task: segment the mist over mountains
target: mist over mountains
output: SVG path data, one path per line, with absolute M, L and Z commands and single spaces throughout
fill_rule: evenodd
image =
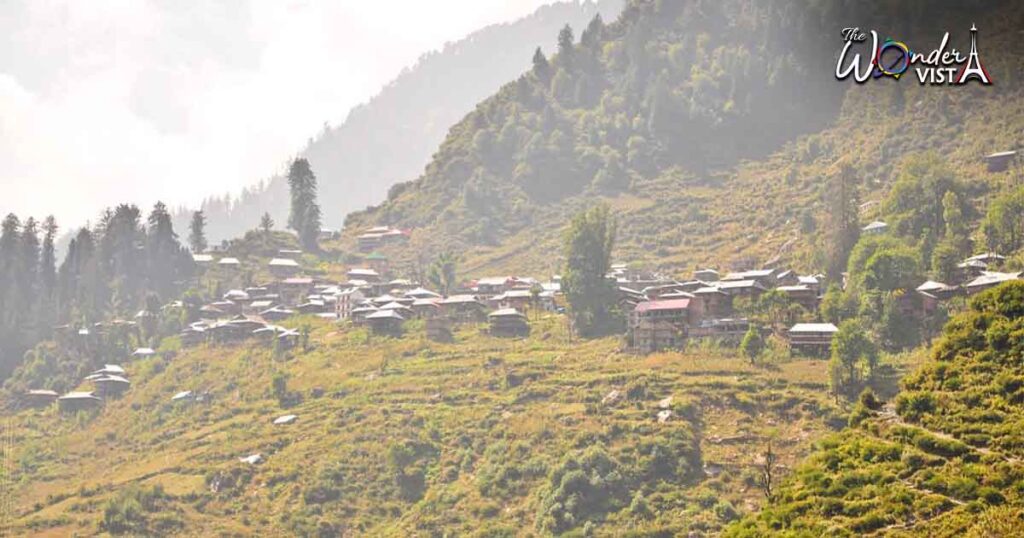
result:
M 614 20 L 622 6 L 622 0 L 587 1 L 583 2 L 562 2 L 542 7 L 529 16 L 513 22 L 488 26 L 438 51 L 427 53 L 413 66 L 405 70 L 368 102 L 352 109 L 344 122 L 336 127 L 325 126 L 324 130 L 311 138 L 301 155 L 308 158 L 318 178 L 320 199 L 324 212 L 324 226 L 339 229 L 348 213 L 383 201 L 391 185 L 416 178 L 454 124 L 472 109 L 474 105 L 529 68 L 534 49 L 539 46 L 546 52 L 554 51 L 558 30 L 567 24 L 582 29 L 598 12 L 607 20 Z M 214 242 L 237 235 L 255 227 L 264 212 L 269 212 L 277 223 L 287 221 L 287 185 L 284 176 L 276 174 L 239 193 L 209 198 L 201 204 L 208 220 L 208 234 Z M 174 215 L 175 229 L 185 230 L 193 208 L 179 208 Z

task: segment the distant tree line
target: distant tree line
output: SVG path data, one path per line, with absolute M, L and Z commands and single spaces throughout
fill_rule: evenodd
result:
M 158 308 L 162 301 L 174 297 L 193 275 L 194 263 L 175 234 L 166 205 L 158 202 L 144 221 L 138 206 L 125 204 L 103 211 L 96 226 L 80 228 L 69 243 L 67 252 L 58 268 L 55 244 L 58 227 L 53 217 L 48 217 L 41 224 L 31 217 L 24 220 L 13 214 L 6 216 L 0 228 L 0 375 L 7 377 L 21 361 L 24 353 L 38 342 L 51 336 L 56 326 L 64 324 L 85 325 L 114 317 L 132 317 L 140 310 Z

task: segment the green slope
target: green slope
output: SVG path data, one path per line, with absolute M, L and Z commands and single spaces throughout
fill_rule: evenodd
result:
M 486 100 L 454 127 L 420 180 L 395 187 L 385 203 L 348 218 L 348 238 L 370 224 L 392 224 L 413 230 L 413 248 L 391 253 L 409 262 L 444 247 L 465 253 L 468 271 L 551 271 L 558 266 L 558 239 L 569 216 L 583 206 L 604 200 L 617 210 L 621 220 L 621 258 L 675 268 L 788 255 L 803 269 L 819 269 L 809 247 L 819 240 L 815 228 L 801 230 L 800 222 L 824 219 L 823 187 L 838 163 L 849 163 L 862 181 L 865 200 L 880 200 L 907 154 L 931 150 L 941 153 L 962 180 L 979 184 L 978 207 L 1002 180 L 983 175 L 982 155 L 1020 145 L 1021 117 L 1020 6 L 1004 2 L 920 4 L 887 2 L 871 17 L 855 6 L 833 3 L 795 7 L 789 3 L 634 2 L 618 22 L 590 32 L 574 49 L 572 67 L 553 57 L 550 81 L 530 72 Z M 930 45 L 949 29 L 953 43 L 963 46 L 967 33 L 963 20 L 975 20 L 982 30 L 984 62 L 996 82 L 992 87 L 921 87 L 916 80 L 881 80 L 862 85 L 834 80 L 835 58 L 841 44 L 839 29 L 852 24 L 885 28 L 915 44 Z M 574 80 L 580 91 L 560 93 L 557 80 Z
M 125 396 L 92 415 L 60 416 L 53 410 L 24 410 L 5 419 L 14 428 L 11 467 L 13 529 L 43 535 L 91 534 L 111 530 L 140 534 L 332 535 L 341 530 L 354 535 L 538 535 L 594 528 L 600 535 L 710 533 L 761 503 L 752 460 L 771 435 L 784 466 L 792 466 L 836 418 L 825 391 L 824 363 L 800 360 L 767 370 L 749 367 L 744 360 L 714 351 L 658 354 L 642 359 L 618 353 L 616 339 L 568 342 L 563 317 L 536 320 L 532 337 L 514 342 L 480 335 L 474 326 L 459 331 L 452 345 L 427 342 L 416 329 L 401 340 L 367 338 L 366 332 L 313 323 L 311 350 L 277 362 L 267 348 L 246 345 L 176 350 L 174 339 L 164 341 L 160 357 L 126 364 L 133 386 Z M 204 403 L 172 403 L 170 397 L 183 389 L 210 394 Z M 238 462 L 238 457 L 261 453 L 267 461 L 255 467 Z M 274 426 L 271 420 L 286 413 L 299 416 L 294 425 Z M 275 391 L 273 379 L 286 375 L 285 388 Z M 673 416 L 661 424 L 656 415 L 667 408 Z M 615 389 L 619 399 L 604 400 Z
M 727 536 L 823 536 L 1009 536 L 1018 534 L 1024 519 L 1024 437 L 1021 433 L 1024 422 L 1024 370 L 1020 364 L 1024 347 L 1024 283 L 1012 282 L 975 297 L 969 310 L 950 321 L 923 366 L 903 381 L 901 393 L 888 405 L 860 406 L 854 412 L 853 427 L 821 442 L 813 455 L 782 488 L 774 502 L 762 512 L 730 528 Z

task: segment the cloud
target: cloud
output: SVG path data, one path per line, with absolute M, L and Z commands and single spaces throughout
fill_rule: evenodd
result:
M 0 4 L 0 164 L 0 211 L 40 216 L 54 212 L 64 222 L 76 225 L 94 217 L 102 207 L 128 200 L 146 207 L 159 199 L 171 205 L 194 204 L 206 196 L 234 192 L 274 173 L 326 123 L 340 123 L 350 107 L 365 100 L 423 53 L 457 39 L 482 26 L 527 14 L 545 0 L 396 0 L 296 1 L 262 0 L 207 2 L 100 0 L 14 0 Z

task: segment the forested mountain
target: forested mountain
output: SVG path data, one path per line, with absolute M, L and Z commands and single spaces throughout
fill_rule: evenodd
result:
M 444 248 L 467 252 L 467 266 L 480 271 L 505 266 L 523 270 L 556 269 L 560 233 L 570 214 L 599 198 L 610 204 L 621 221 L 623 257 L 668 267 L 713 262 L 762 263 L 784 252 L 808 269 L 822 268 L 821 249 L 803 249 L 798 245 L 816 245 L 827 231 L 827 180 L 848 165 L 864 201 L 878 201 L 895 180 L 904 155 L 929 148 L 941 153 L 960 176 L 982 176 L 982 155 L 1019 144 L 1020 44 L 1012 18 L 996 15 L 1017 8 L 1004 2 L 943 3 L 940 9 L 926 3 L 890 2 L 868 15 L 854 3 L 633 2 L 614 24 L 593 23 L 562 35 L 558 55 L 535 58 L 535 67 L 485 101 L 454 127 L 421 179 L 395 187 L 384 204 L 350 216 L 351 234 L 374 223 L 413 229 L 413 244 L 428 252 Z M 840 29 L 850 26 L 885 28 L 913 43 L 936 44 L 946 30 L 962 49 L 969 44 L 966 19 L 981 25 L 985 66 L 999 82 L 986 88 L 920 86 L 916 80 L 880 80 L 861 85 L 834 79 L 836 57 L 842 45 Z
M 340 228 L 347 213 L 382 201 L 392 184 L 416 178 L 444 138 L 450 127 L 471 110 L 473 106 L 529 67 L 530 56 L 537 46 L 547 51 L 555 49 L 557 30 L 566 24 L 579 28 L 599 13 L 606 18 L 614 18 L 622 7 L 622 0 L 573 0 L 544 6 L 520 20 L 486 27 L 437 51 L 427 53 L 413 66 L 404 71 L 366 103 L 353 108 L 340 126 L 326 127 L 299 153 L 309 160 L 319 179 L 325 226 Z M 208 233 L 215 242 L 237 236 L 255 227 L 264 212 L 269 212 L 278 223 L 287 219 L 287 185 L 283 176 L 276 176 L 240 193 L 207 199 L 201 206 L 208 218 Z M 183 208 L 175 213 L 176 228 L 185 229 L 190 214 Z

